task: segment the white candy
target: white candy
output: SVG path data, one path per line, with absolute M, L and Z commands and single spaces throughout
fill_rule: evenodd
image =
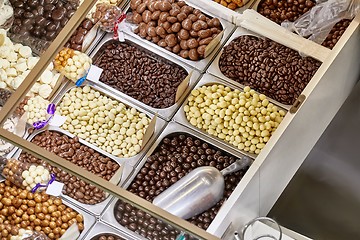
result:
M 0 81 L 0 88 L 6 88 L 7 86 L 6 82 Z
M 20 62 L 15 65 L 15 69 L 19 72 L 23 72 L 27 70 L 27 64 L 24 62 Z
M 31 165 L 29 168 L 29 172 L 32 172 L 36 170 L 36 166 L 35 165 Z
M 43 173 L 41 176 L 42 181 L 45 182 L 49 180 L 49 176 L 50 175 Z
M 6 73 L 8 77 L 16 77 L 17 76 L 17 72 L 15 68 L 8 68 L 7 70 L 6 68 Z
M 24 107 L 25 110 L 27 114 L 27 122 L 31 124 L 34 122 L 41 120 L 45 120 L 46 116 L 46 112 L 40 110 L 45 110 L 49 104 L 49 101 L 46 100 L 40 96 L 36 96 L 34 97 L 29 99 L 29 100 L 25 106 Z
M 47 70 L 45 70 L 41 76 L 40 78 L 40 82 L 44 84 L 50 84 L 52 80 L 53 76 L 53 73 L 51 71 Z
M 11 85 L 12 88 L 15 89 L 16 89 L 20 86 L 24 79 L 22 76 L 17 76 L 19 77 L 16 77 L 12 80 Z
M 6 81 L 7 77 L 7 74 L 5 70 L 4 69 L 0 69 L 0 80 L 2 81 Z
M 44 172 L 44 167 L 40 166 L 37 167 L 35 173 L 36 171 L 37 175 L 42 175 Z
M 40 176 L 39 176 L 35 177 L 35 178 L 34 182 L 37 183 L 41 183 L 42 180 Z
M 30 171 L 30 176 L 33 178 L 35 178 L 37 175 L 36 171 Z
M 39 87 L 39 92 L 38 92 L 40 96 L 44 98 L 48 98 L 50 95 L 52 91 L 52 90 L 51 86 L 47 84 L 44 84 Z
M 16 63 L 17 62 L 18 56 L 15 52 L 10 52 L 6 57 L 6 58 L 8 61 Z
M 27 58 L 31 56 L 32 55 L 32 51 L 30 47 L 26 46 L 22 46 L 21 48 L 20 46 L 19 53 L 22 57 Z
M 8 60 L 4 59 L 1 58 L 0 61 L 0 69 L 3 68 L 1 69 L 6 69 L 10 67 L 10 62 Z
M 33 182 L 33 178 L 31 176 L 27 176 L 29 177 L 26 177 L 25 182 L 26 180 L 27 184 L 31 185 Z
M 27 60 L 27 66 L 29 69 L 33 69 L 33 68 L 37 63 L 39 60 L 39 58 L 37 57 L 29 57 Z
M 75 134 L 79 137 L 87 140 L 100 147 L 104 150 L 118 157 L 127 157 L 136 155 L 141 150 L 142 141 L 136 137 L 145 133 L 147 127 L 150 120 L 145 114 L 139 112 L 134 108 L 130 108 L 101 94 L 101 93 L 92 89 L 88 86 L 81 88 L 75 88 L 66 94 L 60 104 L 60 114 L 68 118 L 62 127 Z M 89 110 L 84 110 L 84 107 L 89 107 Z M 138 125 L 138 129 L 134 128 Z
M 23 45 L 18 43 L 16 44 L 14 44 L 14 51 L 18 52 L 19 50 Z
M 36 82 L 31 89 L 32 92 L 37 93 L 39 92 L 39 88 L 41 85 L 41 84 Z
M 23 170 L 22 176 L 24 179 L 29 176 L 29 172 L 30 171 L 26 170 L 24 172 Z

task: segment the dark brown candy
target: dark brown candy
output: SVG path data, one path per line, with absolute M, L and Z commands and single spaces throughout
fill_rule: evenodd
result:
M 43 52 L 60 31 L 65 25 L 76 10 L 80 2 L 76 0 L 69 3 L 65 4 L 58 0 L 51 1 L 37 0 L 22 1 L 16 0 L 9 0 L 14 8 L 14 16 L 15 18 L 14 23 L 11 28 L 9 36 L 15 41 L 19 41 L 22 43 L 31 47 L 39 52 Z
M 322 44 L 324 46 L 331 49 L 333 48 L 343 34 L 351 22 L 351 20 L 345 19 L 344 19 L 335 24 L 335 25 L 332 29 L 327 37 Z
M 73 49 L 80 51 L 82 50 L 82 45 L 86 35 L 93 26 L 93 25 L 92 21 L 86 18 L 81 24 L 75 31 L 74 33 L 67 43 L 67 46 L 69 46 Z
M 284 104 L 292 105 L 304 89 L 322 63 L 310 57 L 301 57 L 298 52 L 277 43 L 271 40 L 259 38 L 252 36 L 244 35 L 237 38 L 225 47 L 219 61 L 219 66 L 222 73 L 229 78 L 244 85 L 248 86 L 257 91 Z
M 164 60 L 155 57 L 126 43 L 113 43 L 106 46 L 105 50 L 99 58 L 94 60 L 94 64 L 102 68 L 103 72 L 100 78 L 100 81 L 154 108 L 165 108 L 169 107 L 175 103 L 175 97 L 177 88 L 188 74 L 184 69 L 177 65 L 169 63 Z M 167 36 L 167 39 L 160 39 L 157 44 L 180 48 L 176 45 L 176 36 L 173 34 Z M 160 29 L 155 29 L 151 27 L 147 29 L 152 32 Z
M 205 166 L 213 166 L 221 170 L 234 162 L 236 158 L 226 153 L 221 151 L 201 140 L 190 135 L 180 134 L 175 134 L 164 138 L 161 142 L 140 170 L 128 188 L 129 191 L 151 202 L 158 195 L 192 170 L 198 167 Z M 129 204 L 126 204 L 119 200 L 115 205 L 114 214 L 117 221 L 122 225 L 133 231 L 141 233 L 141 229 L 146 229 L 143 236 L 149 239 L 156 235 L 158 239 L 175 239 L 179 232 L 170 226 L 142 211 L 133 207 Z M 225 191 L 223 197 L 220 202 L 210 209 L 188 220 L 203 229 L 207 229 L 219 210 L 224 201 L 229 197 L 247 170 L 241 170 L 241 171 L 233 173 L 225 177 Z M 140 216 L 137 219 L 131 218 L 131 216 Z

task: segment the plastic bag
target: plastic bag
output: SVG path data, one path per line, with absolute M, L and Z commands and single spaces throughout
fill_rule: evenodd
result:
M 7 30 L 12 26 L 14 19 L 14 10 L 9 0 L 0 0 L 0 28 Z
M 291 31 L 293 31 L 304 37 L 308 37 L 308 39 L 320 44 L 324 41 L 330 32 L 334 25 L 338 22 L 343 19 L 353 19 L 360 9 L 360 2 L 357 0 L 330 0 L 320 3 L 315 6 L 309 11 L 293 22 L 285 21 L 280 25 Z
M 43 233 L 29 230 L 21 229 L 19 230 L 19 234 L 15 236 L 11 236 L 10 240 L 51 240 Z
M 2 171 L 2 175 L 8 180 L 15 185 L 19 187 L 24 188 L 29 191 L 34 190 L 34 191 L 38 190 L 41 191 L 45 189 L 40 187 L 34 188 L 39 184 L 46 186 L 51 179 L 50 171 L 43 166 L 34 164 L 26 163 L 21 162 L 15 159 L 11 159 L 1 158 L 0 163 Z
M 68 48 L 63 48 L 57 55 L 55 58 L 54 63 L 54 68 L 61 73 L 66 77 L 71 80 L 75 82 L 80 79 L 87 75 L 92 63 L 92 59 L 87 55 L 86 54 L 79 51 Z
M 115 27 L 119 21 L 119 20 L 123 13 L 121 9 L 121 8 L 118 7 L 107 3 L 100 3 L 102 4 L 97 4 L 95 13 L 93 13 L 93 16 L 94 22 L 98 24 L 100 29 L 107 32 L 114 32 Z

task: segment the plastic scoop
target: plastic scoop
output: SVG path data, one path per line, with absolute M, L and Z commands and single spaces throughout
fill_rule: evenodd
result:
M 221 171 L 221 172 L 214 167 L 208 166 L 200 167 L 195 169 L 164 191 L 153 200 L 153 204 L 183 219 L 188 219 L 201 213 L 207 210 L 216 204 L 223 196 L 225 185 L 224 176 L 242 169 L 248 166 L 253 162 L 249 157 L 243 157 Z

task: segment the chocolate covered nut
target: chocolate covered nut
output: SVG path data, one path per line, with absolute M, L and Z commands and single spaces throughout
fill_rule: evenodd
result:
M 153 29 L 142 30 L 141 26 L 134 31 L 134 32 L 143 38 L 150 40 L 169 51 L 170 51 L 183 57 L 189 58 L 189 52 L 184 50 L 188 50 L 190 46 L 181 41 L 190 39 L 190 37 L 196 39 L 189 42 L 191 48 L 196 49 L 200 45 L 199 41 L 203 38 L 214 37 L 221 32 L 222 28 L 218 19 L 211 22 L 211 26 L 207 23 L 213 20 L 201 13 L 201 11 L 190 6 L 188 6 L 184 1 L 164 1 L 157 0 L 153 1 L 145 1 L 148 10 L 144 9 L 140 9 L 142 5 L 130 4 L 133 12 L 143 11 L 141 22 L 139 24 L 144 23 L 148 23 L 149 19 L 148 19 L 146 11 L 152 12 L 150 19 L 154 21 L 155 32 L 159 38 L 155 38 Z M 191 51 L 191 59 L 200 59 L 204 57 L 201 50 L 199 51 Z M 136 15 L 134 12 L 133 21 L 135 22 L 139 22 L 140 18 L 135 21 Z M 217 28 L 216 32 L 210 28 Z
M 136 9 L 136 12 L 140 14 L 142 14 L 146 9 L 146 3 L 141 3 L 141 5 L 140 3 Z
M 180 43 L 180 45 L 181 49 L 185 50 L 189 49 L 188 45 L 186 40 L 182 40 Z
M 175 33 L 179 32 L 181 28 L 181 24 L 177 22 L 173 24 L 171 28 L 171 30 Z
M 162 36 L 160 35 L 165 35 L 166 32 L 164 28 L 160 26 L 157 26 L 155 30 L 157 35 Z
M 169 17 L 169 13 L 165 12 L 161 12 L 159 16 L 159 20 L 162 22 L 166 22 L 167 21 L 167 17 Z
M 199 59 L 199 55 L 197 51 L 197 49 L 190 49 L 189 52 L 189 57 L 190 59 L 195 61 Z
M 147 27 L 147 35 L 151 37 L 153 37 L 157 36 L 157 34 L 155 28 L 156 27 Z
M 192 26 L 192 30 L 196 31 L 196 32 L 202 29 L 202 25 L 200 21 L 195 21 L 197 22 L 194 22 Z
M 192 21 L 189 19 L 185 19 L 181 24 L 184 29 L 190 31 L 192 27 Z
M 187 41 L 187 47 L 191 49 L 193 48 L 197 48 L 199 44 L 199 43 L 196 39 L 192 38 L 188 40 Z
M 160 11 L 156 11 L 152 13 L 151 18 L 151 19 L 156 21 L 157 20 L 159 19 L 161 11 L 160 13 Z
M 189 51 L 187 50 L 181 50 L 180 52 L 180 56 L 186 59 L 187 58 L 189 57 Z
M 143 11 L 142 15 L 142 19 L 145 23 L 149 23 L 151 21 L 151 17 L 152 13 L 148 10 L 144 10 L 146 11 Z
M 181 40 L 185 40 L 189 39 L 190 35 L 188 31 L 184 29 L 182 29 L 180 30 L 178 35 Z
M 171 4 L 169 3 L 171 2 L 166 1 L 162 1 L 159 5 L 159 9 L 164 12 L 166 11 L 170 11 L 172 8 Z
M 202 45 L 198 47 L 197 50 L 198 54 L 200 55 L 204 55 L 205 54 L 206 46 L 204 45 Z
M 187 15 L 185 13 L 181 12 L 177 15 L 177 18 L 180 23 L 181 22 L 187 18 Z
M 198 32 L 198 36 L 203 39 L 207 38 L 212 36 L 212 31 L 209 29 L 205 30 L 201 30 Z
M 212 37 L 208 37 L 208 38 L 203 39 L 199 41 L 199 45 L 207 45 L 214 39 Z

